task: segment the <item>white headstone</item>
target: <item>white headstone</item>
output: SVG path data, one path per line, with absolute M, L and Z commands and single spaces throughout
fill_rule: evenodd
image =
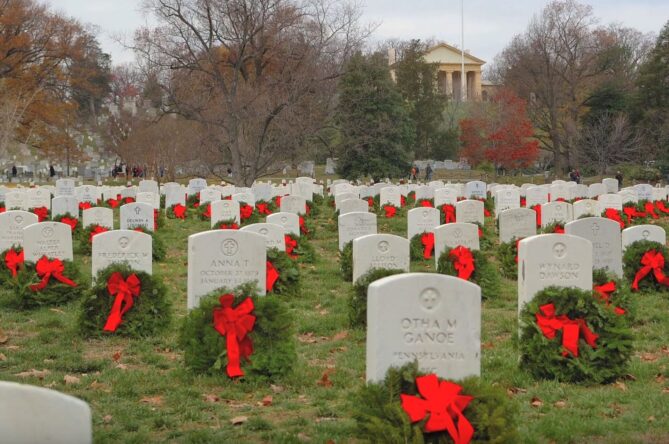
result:
M 141 227 L 149 231 L 154 231 L 154 208 L 148 204 L 135 202 L 130 204 L 122 205 L 120 208 L 120 228 L 123 230 Z
M 240 223 L 240 204 L 236 201 L 226 199 L 212 202 L 211 205 L 211 216 L 210 220 L 212 229 L 219 222 L 233 220 L 238 224 Z
M 10 191 L 5 194 L 5 208 L 8 210 L 14 209 L 19 210 L 25 210 L 29 209 L 27 197 L 23 192 L 17 191 Z
M 286 244 L 285 239 L 285 231 L 283 226 L 270 223 L 254 223 L 241 228 L 240 231 L 248 231 L 262 235 L 265 239 L 267 249 L 274 248 L 278 249 L 280 251 L 285 251 Z
M 531 208 L 536 205 L 540 205 L 544 204 L 548 202 L 548 190 L 543 187 L 533 186 L 526 189 L 526 208 Z
M 232 195 L 232 200 L 242 203 L 245 203 L 253 207 L 255 206 L 255 196 L 250 192 L 243 192 L 239 193 L 236 193 Z
M 277 212 L 267 216 L 265 221 L 268 223 L 279 225 L 283 227 L 286 234 L 292 234 L 295 236 L 299 237 L 300 233 L 299 216 L 293 213 Z
M 415 235 L 433 231 L 433 229 L 440 225 L 440 220 L 441 218 L 440 211 L 435 208 L 423 207 L 415 208 L 408 211 L 407 226 L 407 236 L 410 241 Z
M 401 207 L 401 193 L 399 188 L 395 186 L 386 186 L 380 189 L 380 206 L 382 207 L 388 204 L 393 205 L 397 207 Z
M 114 220 L 113 215 L 113 210 L 109 208 L 99 207 L 96 207 L 88 209 L 82 211 L 82 219 L 83 221 L 82 226 L 85 228 L 91 225 L 98 225 L 109 229 L 113 229 L 113 224 Z
M 154 180 L 141 180 L 139 183 L 137 193 L 144 192 L 148 192 L 156 194 L 160 194 L 159 191 L 159 187 L 158 183 Z
M 638 200 L 644 200 L 653 201 L 653 189 L 652 185 L 648 184 L 636 184 L 634 188 L 638 197 Z
M 576 220 L 583 216 L 598 216 L 602 213 L 598 212 L 598 208 L 599 210 L 598 201 L 591 199 L 583 199 L 572 204 L 573 213 L 573 217 L 575 221 Z
M 482 225 L 485 223 L 484 202 L 477 200 L 463 200 L 455 204 L 456 214 L 456 221 L 466 223 L 478 223 Z
M 56 180 L 55 196 L 76 196 L 75 191 L 75 183 L 74 179 L 63 178 Z
M 43 188 L 34 188 L 28 190 L 27 195 L 27 208 L 36 208 L 45 207 L 50 210 L 51 206 L 51 195 L 49 191 Z
M 370 270 L 379 268 L 388 269 L 401 270 L 405 272 L 409 272 L 410 263 L 409 240 L 396 235 L 386 234 L 372 234 L 359 237 L 353 240 L 352 258 L 353 258 L 353 283 Z
M 179 185 L 180 184 L 176 184 L 165 188 L 165 210 L 173 206 L 179 204 L 185 207 L 186 203 L 186 190 Z
M 25 261 L 30 262 L 36 262 L 44 256 L 53 259 L 73 261 L 72 240 L 71 227 L 66 224 L 58 222 L 42 222 L 27 226 L 23 229 L 24 233 L 24 253 Z
M 449 223 L 434 228 L 435 248 L 435 262 L 438 263 L 439 258 L 446 248 L 455 248 L 459 246 L 463 246 L 471 250 L 479 250 L 480 246 L 478 232 L 478 226 L 471 223 Z
M 604 194 L 597 197 L 598 206 L 597 209 L 598 214 L 604 213 L 606 209 L 610 208 L 622 211 L 623 202 L 622 197 L 618 194 Z
M 453 188 L 442 188 L 434 191 L 434 203 L 435 207 L 439 208 L 445 204 L 454 205 L 457 203 L 458 196 L 458 192 Z
M 606 185 L 602 183 L 593 183 L 595 184 L 591 184 L 588 188 L 588 197 L 592 199 L 595 199 L 600 195 L 608 193 Z
M 535 211 L 529 208 L 519 208 L 503 211 L 499 216 L 499 234 L 500 242 L 506 243 L 510 242 L 514 239 L 520 239 L 536 235 L 536 215 Z
M 24 234 L 23 229 L 30 225 L 38 223 L 38 216 L 32 213 L 21 210 L 11 210 L 0 214 L 0 252 L 4 251 L 14 246 L 18 246 L 23 247 L 24 243 Z
M 244 283 L 256 283 L 258 294 L 264 296 L 266 291 L 266 242 L 263 236 L 252 232 L 236 230 L 214 230 L 188 236 L 188 300 L 187 307 L 191 309 L 198 306 L 201 297 L 213 291 L 224 287 L 229 290 L 233 289 Z
M 338 216 L 339 251 L 343 251 L 345 244 L 361 236 L 377 233 L 377 218 L 376 214 L 365 212 L 353 212 Z
M 420 186 L 415 189 L 415 198 L 416 202 L 417 202 L 422 199 L 433 199 L 434 197 L 434 188 L 432 188 L 428 186 Z
M 205 179 L 199 178 L 196 178 L 189 180 L 188 187 L 187 191 L 189 195 L 194 195 L 198 193 L 203 189 L 207 187 L 207 182 Z
M 653 242 L 657 242 L 662 245 L 666 245 L 666 234 L 665 229 L 657 225 L 639 225 L 627 228 L 622 231 L 622 246 L 623 250 L 632 243 L 638 241 L 645 240 Z
M 369 205 L 367 201 L 362 199 L 348 199 L 341 202 L 339 209 L 341 215 L 353 212 L 369 212 Z
M 379 382 L 383 380 L 388 369 L 417 361 L 421 372 L 434 373 L 443 379 L 459 380 L 469 376 L 480 376 L 481 295 L 479 286 L 455 277 L 432 273 L 405 273 L 384 278 L 373 282 L 368 288 L 367 309 L 366 375 L 368 382 Z
M 214 188 L 208 187 L 200 191 L 200 199 L 199 201 L 200 205 L 205 205 L 208 203 L 216 201 L 221 200 L 221 192 Z
M 560 223 L 564 224 L 573 220 L 573 212 L 572 205 L 566 202 L 558 201 L 552 201 L 541 206 L 541 224 L 543 228 L 553 223 Z
M 80 202 L 88 202 L 93 204 L 97 204 L 98 200 L 101 199 L 101 195 L 100 190 L 97 186 L 89 185 L 84 185 L 78 188 L 78 198 Z
M 138 192 L 136 196 L 136 203 L 145 203 L 149 205 L 154 209 L 160 209 L 160 196 L 158 193 L 148 192 Z
M 501 190 L 497 191 L 495 195 L 495 216 L 498 217 L 501 212 L 508 209 L 520 208 L 520 197 L 518 189 L 512 189 L 508 188 Z
M 345 193 L 340 193 L 335 195 L 334 197 L 335 201 L 335 209 L 338 210 L 341 204 L 344 200 L 352 199 L 356 199 L 359 198 L 359 194 L 357 193 L 343 192 Z
M 152 235 L 131 230 L 115 230 L 97 234 L 93 237 L 91 262 L 92 264 L 92 275 L 94 279 L 99 271 L 113 264 L 126 264 L 134 270 L 152 274 Z
M 570 194 L 568 186 L 565 184 L 554 184 L 549 187 L 550 199 L 551 202 L 558 201 L 556 200 L 561 199 L 570 200 Z
M 486 199 L 486 183 L 481 181 L 470 181 L 465 184 L 465 197 L 469 199 L 473 198 L 482 199 Z
M 79 211 L 78 202 L 76 196 L 62 195 L 52 199 L 52 203 L 51 216 L 53 218 L 57 216 L 62 215 L 69 214 L 74 217 L 78 217 Z
M 617 179 L 613 178 L 606 178 L 602 180 L 602 184 L 604 185 L 606 189 L 606 193 L 617 193 L 619 189 L 619 184 Z
M 607 218 L 595 217 L 588 217 L 565 224 L 565 233 L 581 237 L 587 239 L 592 243 L 593 251 L 593 269 L 605 269 L 613 273 L 622 278 L 623 274 L 622 260 L 621 237 L 620 225 L 616 222 Z
M 302 215 L 306 214 L 306 200 L 304 197 L 296 195 L 289 195 L 281 198 L 280 207 L 280 211 Z

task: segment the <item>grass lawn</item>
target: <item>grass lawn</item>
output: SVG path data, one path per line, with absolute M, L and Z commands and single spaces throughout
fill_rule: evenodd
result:
M 167 260 L 154 264 L 154 273 L 165 281 L 174 305 L 175 318 L 165 334 L 155 338 L 139 340 L 116 339 L 83 340 L 73 331 L 78 304 L 21 312 L 0 308 L 0 379 L 48 387 L 82 398 L 92 406 L 95 442 L 356 442 L 355 424 L 351 418 L 353 394 L 364 384 L 365 356 L 365 332 L 348 328 L 347 304 L 351 284 L 343 281 L 339 272 L 337 234 L 332 209 L 324 207 L 316 221 L 317 233 L 312 242 L 318 255 L 315 264 L 302 264 L 302 294 L 288 301 L 296 319 L 299 362 L 294 372 L 284 379 L 267 383 L 229 382 L 226 376 L 198 376 L 185 369 L 176 342 L 179 326 L 186 311 L 187 235 L 209 229 L 209 223 L 191 218 L 185 221 L 167 219 L 158 234 L 167 246 Z M 578 386 L 548 381 L 535 381 L 518 366 L 516 327 L 516 282 L 503 279 L 501 294 L 483 304 L 482 349 L 482 377 L 504 388 L 520 407 L 519 425 L 522 442 L 600 442 L 604 443 L 669 442 L 669 296 L 649 295 L 636 297 L 635 350 L 626 378 L 608 386 Z M 406 210 L 393 220 L 379 219 L 379 232 L 406 235 Z M 434 261 L 411 264 L 414 271 L 434 271 Z M 86 273 L 90 273 L 90 258 L 77 256 Z

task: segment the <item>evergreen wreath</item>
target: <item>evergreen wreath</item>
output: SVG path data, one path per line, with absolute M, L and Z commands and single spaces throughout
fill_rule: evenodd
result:
M 114 264 L 99 271 L 96 278 L 94 287 L 87 291 L 83 298 L 77 322 L 77 329 L 82 336 L 91 337 L 113 335 L 132 337 L 144 337 L 151 336 L 163 330 L 170 325 L 171 317 L 171 304 L 167 297 L 167 290 L 160 277 L 150 275 L 144 272 L 133 270 L 126 264 Z M 126 282 L 133 273 L 139 280 L 139 294 L 132 297 L 133 304 L 131 308 L 122 315 L 122 321 L 113 333 L 104 329 L 117 297 L 109 292 L 108 285 L 111 276 L 119 272 Z
M 72 233 L 78 232 L 77 228 L 81 228 L 81 222 L 77 216 L 73 216 L 69 212 L 67 213 L 58 215 L 53 217 L 52 220 L 56 222 L 60 222 L 70 226 Z
M 178 204 L 174 204 L 167 208 L 166 212 L 166 217 L 169 219 L 183 219 L 187 218 L 188 208 L 187 206 L 176 203 Z M 183 218 L 177 217 L 176 210 L 177 212 L 177 208 L 181 208 L 182 214 L 183 214 Z
M 234 218 L 230 219 L 219 220 L 213 224 L 212 229 L 239 229 L 240 227 L 239 222 L 238 224 Z
M 424 257 L 425 247 L 422 242 L 423 236 L 430 233 L 418 233 L 411 238 L 410 243 L 410 259 L 413 261 L 425 261 L 432 260 L 436 251 L 434 245 L 429 259 Z
M 642 259 L 647 252 L 654 252 L 661 255 L 664 259 L 664 266 L 658 270 L 666 276 L 669 275 L 669 249 L 665 246 L 659 243 L 645 240 L 640 241 L 636 241 L 627 246 L 623 255 L 623 266 L 624 276 L 629 286 L 632 285 L 636 275 L 645 267 L 642 263 Z M 669 286 L 658 282 L 654 270 L 650 270 L 648 274 L 638 280 L 638 289 L 641 292 L 654 293 L 665 293 L 669 292 Z
M 482 250 L 490 250 L 494 247 L 494 243 L 492 239 L 493 238 L 491 230 L 483 224 L 477 222 L 473 223 L 478 226 L 479 243 Z
M 257 211 L 253 206 L 242 201 L 239 202 L 240 208 L 240 221 L 242 226 L 248 225 L 256 223 L 261 222 L 261 218 Z
M 363 442 L 381 442 L 394 444 L 415 443 L 453 443 L 453 439 L 447 431 L 428 433 L 424 431 L 426 419 L 412 424 L 409 417 L 402 407 L 401 394 L 419 396 L 416 378 L 425 374 L 419 371 L 415 361 L 401 367 L 389 369 L 383 382 L 377 384 L 371 383 L 366 385 L 357 392 L 353 399 L 355 408 L 353 414 L 357 428 L 357 437 Z M 494 386 L 477 377 L 470 377 L 460 381 L 454 381 L 463 387 L 461 394 L 474 397 L 462 413 L 474 429 L 474 433 L 470 442 L 475 443 L 493 442 L 502 444 L 519 442 L 517 427 L 518 405 L 508 397 L 502 388 Z
M 260 199 L 255 202 L 255 211 L 262 217 L 273 214 L 277 209 L 275 202 L 272 200 L 268 201 Z
M 352 241 L 350 241 L 345 244 L 343 249 L 340 254 L 340 269 L 343 280 L 347 282 L 351 282 L 353 273 L 352 246 Z
M 321 211 L 320 207 L 323 201 L 323 197 L 317 194 L 313 194 L 312 200 L 306 200 L 307 211 L 307 215 L 311 217 L 317 217 Z
M 71 261 L 61 261 L 64 268 L 61 275 L 77 285 L 71 286 L 56 279 L 55 273 L 51 275 L 43 289 L 37 290 L 36 286 L 43 282 L 45 277 L 38 275 L 36 268 L 37 263 L 27 262 L 20 268 L 16 278 L 5 281 L 0 294 L 0 305 L 5 305 L 19 309 L 31 309 L 46 306 L 52 306 L 64 304 L 74 300 L 78 300 L 89 286 L 89 282 L 85 279 L 78 265 Z
M 499 294 L 501 286 L 500 276 L 495 266 L 488 261 L 485 254 L 479 250 L 470 250 L 474 260 L 474 270 L 468 280 L 480 286 L 482 299 L 494 298 Z M 440 256 L 437 265 L 437 272 L 443 274 L 457 277 L 458 273 L 450 256 L 451 252 L 454 248 L 447 248 Z
M 608 383 L 625 374 L 626 365 L 632 353 L 633 337 L 626 316 L 619 316 L 590 291 L 586 291 L 575 288 L 548 287 L 535 295 L 532 301 L 526 304 L 520 313 L 521 331 L 520 337 L 521 367 L 538 379 L 555 379 L 562 382 L 583 383 Z M 562 330 L 555 329 L 555 338 L 549 339 L 538 325 L 539 316 L 551 317 L 542 308 L 551 304 L 554 308 L 555 319 L 559 320 L 564 314 L 572 324 L 583 321 L 578 330 L 577 349 L 577 357 L 563 345 L 564 338 Z M 594 347 L 587 340 L 589 333 L 595 334 Z
M 14 246 L 4 251 L 0 252 L 0 289 L 4 284 L 6 282 L 18 278 L 18 274 L 24 267 L 24 263 L 23 248 L 18 245 L 14 245 Z M 16 272 L 16 277 L 14 276 L 14 272 Z
M 188 194 L 186 198 L 186 206 L 189 208 L 199 208 L 200 204 L 199 205 L 200 197 L 200 192 L 193 194 Z
M 299 295 L 300 291 L 300 270 L 296 262 L 289 257 L 285 252 L 275 248 L 271 248 L 267 250 L 267 259 L 280 275 L 274 284 L 272 293 L 292 297 Z
M 313 263 L 315 259 L 315 252 L 314 248 L 305 236 L 296 236 L 291 233 L 286 233 L 285 236 L 287 249 L 286 251 L 292 259 L 296 259 L 302 263 Z M 295 246 L 290 251 L 289 242 Z
M 211 202 L 207 202 L 206 204 L 200 205 L 196 208 L 194 208 L 195 211 L 199 220 L 201 220 L 206 221 L 211 219 Z
M 35 207 L 29 208 L 28 212 L 29 211 L 38 216 L 38 222 L 42 222 L 47 220 L 50 218 L 50 214 L 51 214 L 50 210 L 43 206 L 41 207 Z
M 379 215 L 387 219 L 396 217 L 400 215 L 401 208 L 392 204 L 386 203 L 378 209 L 377 212 Z
M 312 218 L 304 216 L 299 215 L 298 217 L 301 236 L 305 237 L 309 239 L 314 239 L 316 232 L 316 226 Z
M 434 199 L 421 198 L 416 201 L 414 207 L 418 208 L 419 207 L 427 207 L 434 208 Z
M 184 319 L 180 330 L 179 345 L 184 351 L 185 365 L 195 372 L 220 375 L 230 380 L 226 373 L 227 354 L 226 337 L 222 336 L 214 327 L 213 311 L 221 306 L 220 297 L 226 294 L 234 294 L 233 309 L 248 298 L 252 300 L 254 308 L 251 314 L 256 317 L 253 328 L 246 336 L 252 341 L 253 351 L 248 360 L 241 359 L 241 367 L 245 375 L 244 380 L 263 378 L 273 380 L 286 375 L 292 371 L 297 359 L 293 317 L 285 302 L 273 296 L 258 297 L 255 288 L 255 284 L 248 284 L 231 291 L 223 288 L 215 291 L 202 298 L 198 307 L 191 310 Z
M 564 234 L 564 223 L 562 222 L 557 221 L 540 228 L 538 234 Z
M 152 236 L 152 256 L 154 261 L 161 261 L 165 259 L 166 253 L 166 248 L 162 240 L 155 231 L 150 231 L 142 227 L 136 227 L 130 229 L 132 230 L 148 234 Z
M 627 202 L 623 204 L 623 213 L 626 217 L 628 226 L 640 224 L 645 224 L 647 221 L 647 215 L 641 208 L 638 203 L 632 202 Z
M 349 315 L 349 320 L 351 327 L 358 328 L 365 328 L 367 319 L 367 291 L 370 284 L 379 279 L 389 276 L 403 273 L 403 270 L 382 268 L 373 268 L 358 278 L 351 289 L 350 294 L 348 307 Z
M 630 321 L 634 320 L 634 315 L 632 311 L 632 295 L 628 285 L 612 273 L 608 272 L 604 269 L 595 269 L 593 272 L 593 295 L 613 310 L 619 316 L 625 315 Z
M 79 254 L 90 255 L 92 251 L 92 240 L 95 235 L 105 232 L 110 231 L 109 227 L 104 227 L 96 224 L 92 224 L 79 231 L 77 235 L 77 251 Z
M 497 259 L 500 265 L 500 269 L 501 273 L 506 279 L 517 280 L 518 264 L 518 242 L 522 239 L 516 239 L 515 237 L 509 242 L 504 242 L 499 245 L 496 250 Z

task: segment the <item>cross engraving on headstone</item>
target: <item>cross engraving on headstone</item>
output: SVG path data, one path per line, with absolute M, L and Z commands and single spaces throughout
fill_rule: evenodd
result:
M 591 228 L 594 236 L 596 237 L 598 234 L 600 230 L 600 228 L 598 224 L 594 222 Z

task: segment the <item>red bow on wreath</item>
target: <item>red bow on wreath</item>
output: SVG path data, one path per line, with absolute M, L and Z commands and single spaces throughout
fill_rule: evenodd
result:
M 10 271 L 13 278 L 16 278 L 17 276 L 19 266 L 24 263 L 24 253 L 22 249 L 21 252 L 18 252 L 13 249 L 9 249 L 5 255 L 4 261 L 6 266 Z
M 62 274 L 65 270 L 63 262 L 57 258 L 51 261 L 44 255 L 36 264 L 36 270 L 38 277 L 42 278 L 41 283 L 30 285 L 30 289 L 33 291 L 40 291 L 44 289 L 48 283 L 51 277 L 52 277 L 64 284 L 75 288 L 77 284 Z
M 62 223 L 69 225 L 71 229 L 71 231 L 74 231 L 75 230 L 77 225 L 78 225 L 78 219 L 74 218 L 64 217 L 62 217 L 60 221 Z
M 406 206 L 406 197 L 402 195 L 400 197 L 400 204 L 402 207 Z
M 228 359 L 228 363 L 226 369 L 228 376 L 232 378 L 245 375 L 240 366 L 241 358 L 247 359 L 253 352 L 253 345 L 251 340 L 248 335 L 253 329 L 256 317 L 250 314 L 254 309 L 253 301 L 248 297 L 235 308 L 231 307 L 234 301 L 234 296 L 231 294 L 226 294 L 220 297 L 221 308 L 214 308 L 213 315 L 213 321 L 214 327 L 220 334 L 226 338 L 226 347 Z
M 0 214 L 6 212 L 6 208 L 4 206 L 0 206 Z
M 517 239 L 515 243 L 515 262 L 518 263 L 518 252 L 519 244 L 522 239 L 522 238 L 518 239 Z
M 458 278 L 469 280 L 472 274 L 475 270 L 474 258 L 470 250 L 463 246 L 459 246 L 452 249 L 449 254 L 449 258 L 453 263 L 453 265 L 458 274 Z
M 396 214 L 397 209 L 392 205 L 386 205 L 384 206 L 385 216 L 387 218 L 394 218 Z
M 79 206 L 79 209 L 83 211 L 84 210 L 92 208 L 92 206 L 90 202 L 80 202 L 78 206 Z
M 426 199 L 420 201 L 420 206 L 423 207 L 427 207 L 432 208 L 433 206 L 432 202 L 430 200 Z
M 582 332 L 585 342 L 594 349 L 596 346 L 597 335 L 589 329 L 584 319 L 570 319 L 565 315 L 556 316 L 554 304 L 551 303 L 540 306 L 541 313 L 536 313 L 537 324 L 546 338 L 553 339 L 556 337 L 557 331 L 562 331 L 562 345 L 565 350 L 561 353 L 566 357 L 571 353 L 574 357 L 578 357 L 578 349 L 579 337 Z
M 424 248 L 423 255 L 424 259 L 431 259 L 434 249 L 435 242 L 434 237 L 434 233 L 430 232 L 428 233 L 423 233 L 421 237 L 421 243 Z
M 625 224 L 623 220 L 619 210 L 612 208 L 607 208 L 605 211 L 604 216 L 609 219 L 618 222 L 622 230 L 625 228 Z
M 526 198 L 524 197 L 520 197 L 520 206 L 522 207 L 526 207 Z
M 541 205 L 539 204 L 535 205 L 531 208 L 536 212 L 536 221 L 537 227 L 541 227 L 542 222 L 542 218 Z
M 668 214 L 669 214 L 669 208 L 666 207 L 663 201 L 655 201 L 655 208 L 663 213 Z
M 419 392 L 422 397 L 403 394 L 400 394 L 403 409 L 409 417 L 412 423 L 421 421 L 429 414 L 424 430 L 428 433 L 443 431 L 447 431 L 455 444 L 466 444 L 470 442 L 474 434 L 474 428 L 462 412 L 474 398 L 472 396 L 460 395 L 462 387 L 455 383 L 447 381 L 439 381 L 435 374 L 416 377 L 416 384 Z
M 133 273 L 125 280 L 120 272 L 115 272 L 109 278 L 107 282 L 107 289 L 110 295 L 115 298 L 111 311 L 104 327 L 104 331 L 115 332 L 122 321 L 122 316 L 131 309 L 134 304 L 134 297 L 138 297 L 141 291 L 141 283 L 138 277 Z
M 308 235 L 309 233 L 309 231 L 305 223 L 305 219 L 303 216 L 299 216 L 298 218 L 300 231 L 303 235 Z
M 231 223 L 221 223 L 218 228 L 221 229 L 230 229 L 235 230 L 239 229 L 239 225 L 237 223 L 233 222 Z
M 42 222 L 46 220 L 48 216 L 48 209 L 45 207 L 36 207 L 38 208 L 33 208 L 32 211 L 34 214 L 38 216 L 38 222 Z
M 611 303 L 610 299 L 612 295 L 612 293 L 616 291 L 616 286 L 614 281 L 610 281 L 606 283 L 598 286 L 594 286 L 593 289 L 599 296 L 601 300 L 605 302 L 608 307 Z M 619 307 L 614 307 L 614 311 L 617 315 L 621 315 L 625 314 L 625 310 Z
M 272 213 L 267 203 L 257 203 L 256 206 L 257 209 L 259 214 L 266 215 L 271 215 Z
M 211 205 L 212 204 L 208 203 L 205 210 L 201 215 L 207 219 L 210 219 L 211 217 Z
M 368 207 L 372 208 L 374 205 L 374 199 L 373 197 L 369 197 L 365 200 L 367 200 L 368 206 Z
M 444 218 L 444 223 L 451 223 L 456 222 L 456 214 L 455 207 L 452 205 L 448 204 L 444 204 L 441 208 L 441 209 L 444 214 L 445 220 Z
M 565 233 L 563 225 L 559 224 L 556 224 L 553 230 L 553 233 L 559 234 L 563 234 Z
M 642 257 L 640 262 L 643 266 L 636 274 L 631 287 L 633 291 L 638 291 L 638 283 L 652 271 L 657 282 L 662 285 L 669 286 L 669 278 L 665 276 L 663 271 L 665 264 L 665 259 L 661 252 L 654 250 L 648 250 Z
M 101 225 L 97 225 L 90 231 L 89 243 L 92 243 L 93 239 L 95 235 L 109 231 L 110 230 L 106 227 L 100 226 Z
M 273 288 L 280 275 L 276 269 L 270 261 L 266 261 L 266 290 L 268 293 L 273 291 Z
M 282 196 L 275 196 L 274 199 L 276 207 L 279 208 L 281 207 L 281 202 Z
M 644 207 L 646 214 L 650 216 L 654 219 L 659 219 L 659 215 L 655 213 L 655 206 L 652 202 L 649 201 L 645 202 Z
M 186 207 L 183 205 L 179 204 L 175 204 L 173 207 L 173 213 L 175 217 L 182 220 L 186 218 Z
M 113 209 L 118 207 L 119 205 L 119 201 L 111 198 L 107 200 L 108 205 Z
M 240 217 L 242 221 L 249 219 L 252 216 L 253 212 L 253 207 L 247 204 L 245 204 L 240 207 Z
M 633 206 L 628 206 L 623 208 L 623 211 L 628 218 L 628 221 L 631 223 L 635 217 L 639 218 L 646 217 L 646 214 L 637 210 L 637 208 Z
M 290 235 L 286 234 L 285 236 L 284 234 L 284 239 L 286 247 L 286 253 L 292 258 L 296 258 L 297 254 L 294 253 L 294 249 L 297 248 L 298 244 L 297 240 L 295 239 Z

